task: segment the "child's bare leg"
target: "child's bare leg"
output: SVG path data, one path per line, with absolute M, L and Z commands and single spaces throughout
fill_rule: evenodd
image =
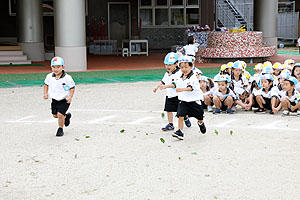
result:
M 178 120 L 178 128 L 181 130 L 183 130 L 183 125 L 184 117 L 179 117 Z
M 210 97 L 206 96 L 204 96 L 204 104 L 208 106 L 211 106 L 211 101 Z
M 63 128 L 65 120 L 65 115 L 62 114 L 58 112 L 57 114 L 58 120 L 58 122 L 59 128 Z
M 225 105 L 226 105 L 228 109 L 232 108 L 233 102 L 233 98 L 230 96 L 228 96 L 225 101 Z
M 288 110 L 290 107 L 291 106 L 289 100 L 287 98 L 283 98 L 282 101 L 282 106 L 284 110 Z
M 173 113 L 171 112 L 167 112 L 168 121 L 169 123 L 173 123 Z
M 256 96 L 256 100 L 259 106 L 259 107 L 263 109 L 264 108 L 263 104 L 265 104 L 265 102 L 262 96 L 261 95 L 257 95 L 259 96 Z
M 216 108 L 220 109 L 221 107 L 221 102 L 218 97 L 214 96 L 213 98 L 213 102 Z
M 274 108 L 278 106 L 279 102 L 278 98 L 274 97 L 272 97 L 271 102 L 272 112 L 274 109 Z

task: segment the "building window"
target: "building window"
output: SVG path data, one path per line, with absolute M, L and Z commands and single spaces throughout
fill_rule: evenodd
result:
M 156 0 L 156 6 L 168 6 L 168 0 Z
M 171 5 L 174 6 L 183 6 L 183 0 L 171 0 Z
M 184 9 L 171 9 L 171 25 L 184 25 Z
M 199 24 L 199 0 L 139 0 L 139 17 L 142 22 L 142 27 L 165 26 L 163 27 L 174 26 L 178 26 L 195 25 Z
M 140 6 L 152 6 L 152 0 L 140 0 Z
M 153 24 L 152 9 L 140 9 L 140 16 L 142 24 L 142 26 L 152 26 Z
M 189 24 L 199 24 L 199 9 L 197 8 L 186 8 L 186 23 Z
M 155 9 L 155 25 L 161 25 L 168 26 L 168 9 Z

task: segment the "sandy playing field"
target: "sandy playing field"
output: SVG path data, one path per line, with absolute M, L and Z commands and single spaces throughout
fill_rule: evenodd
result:
M 150 82 L 140 82 L 136 83 L 126 83 L 78 85 L 70 109 L 72 116 L 70 127 L 64 129 L 66 136 L 59 138 L 55 137 L 58 122 L 52 118 L 50 111 L 50 100 L 43 100 L 43 87 L 12 88 L 0 89 L 1 102 L 0 107 L 0 199 L 68 199 L 149 200 L 176 199 L 180 200 L 205 199 L 273 199 L 295 200 L 300 198 L 300 142 L 299 119 L 295 116 L 282 117 L 281 115 L 257 114 L 241 111 L 233 115 L 222 114 L 217 116 L 205 112 L 205 122 L 208 130 L 204 136 L 200 133 L 195 119 L 192 119 L 192 128 L 184 128 L 185 140 L 179 141 L 171 136 L 171 132 L 162 132 L 161 128 L 167 124 L 166 117 L 162 118 L 165 94 L 164 90 L 154 94 L 151 89 L 158 83 Z

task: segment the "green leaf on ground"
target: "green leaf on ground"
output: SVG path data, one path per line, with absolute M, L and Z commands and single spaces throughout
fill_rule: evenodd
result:
M 165 114 L 163 113 L 161 113 L 161 117 L 164 118 L 165 116 Z
M 230 135 L 234 134 L 233 133 L 232 129 L 231 131 L 230 129 Z
M 194 155 L 197 155 L 197 152 L 193 152 L 190 154 Z
M 162 138 L 160 138 L 160 141 L 163 143 L 165 143 L 165 140 Z
M 79 138 L 75 138 L 76 141 L 79 141 Z
M 179 160 L 181 160 L 181 157 L 178 157 Z
M 75 157 L 76 160 L 78 157 L 76 153 L 74 157 Z
M 148 136 L 149 135 L 146 131 L 146 135 Z
M 120 133 L 124 133 L 125 131 L 125 129 L 121 129 L 120 132 Z
M 90 136 L 88 135 L 86 135 L 85 138 L 90 138 Z
M 216 130 L 215 129 L 215 134 L 218 135 L 220 133 Z

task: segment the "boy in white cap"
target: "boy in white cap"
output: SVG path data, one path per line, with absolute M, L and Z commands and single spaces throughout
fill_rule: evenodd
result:
M 173 113 L 171 112 L 177 112 L 178 104 L 179 102 L 177 93 L 173 83 L 178 79 L 179 79 L 182 74 L 180 69 L 178 65 L 178 56 L 176 53 L 170 52 L 165 56 L 164 63 L 167 70 L 163 78 L 159 84 L 153 90 L 154 94 L 159 89 L 166 89 L 167 93 L 165 102 L 165 106 L 164 111 L 168 112 L 167 113 L 168 121 L 169 123 L 164 127 L 161 129 L 164 131 L 174 130 L 173 119 Z M 191 123 L 187 117 L 185 117 L 185 123 L 187 127 L 191 127 Z
M 285 86 L 284 88 L 285 92 L 278 107 L 275 110 L 276 114 L 281 108 L 281 106 L 284 110 L 282 113 L 282 115 L 289 115 L 289 112 L 297 112 L 297 116 L 300 116 L 300 104 L 299 99 L 300 101 L 300 95 L 298 91 L 295 88 L 298 82 L 296 78 L 291 76 L 290 77 L 285 79 L 284 82 Z
M 52 113 L 54 118 L 58 118 L 58 123 L 59 127 L 57 131 L 56 136 L 64 136 L 63 128 L 64 124 L 67 127 L 70 123 L 71 113 L 66 113 L 69 107 L 73 97 L 75 90 L 75 84 L 71 76 L 67 74 L 64 70 L 64 60 L 60 57 L 54 57 L 51 61 L 51 65 L 52 73 L 50 73 L 46 76 L 44 88 L 44 99 L 48 99 L 48 94 L 52 100 L 51 107 Z
M 220 114 L 222 112 L 220 111 L 225 111 L 229 114 L 233 114 L 232 107 L 234 103 L 236 95 L 233 92 L 228 86 L 228 84 L 229 80 L 227 75 L 221 75 L 215 79 L 215 82 L 218 83 L 218 89 L 214 91 L 213 96 L 213 102 L 216 107 L 216 110 L 212 113 L 216 114 Z
M 199 81 L 196 76 L 193 70 L 192 71 L 193 66 L 193 62 L 192 57 L 188 56 L 183 56 L 179 61 L 182 74 L 178 80 L 173 83 L 176 88 L 176 92 L 178 93 L 178 98 L 180 101 L 178 107 L 177 113 L 178 119 L 178 130 L 171 135 L 181 140 L 184 138 L 183 127 L 184 116 L 195 117 L 198 121 L 198 125 L 202 134 L 206 133 L 206 129 L 205 125 L 203 121 L 203 109 L 201 104 L 201 100 L 203 100 L 203 95 L 200 89 Z

